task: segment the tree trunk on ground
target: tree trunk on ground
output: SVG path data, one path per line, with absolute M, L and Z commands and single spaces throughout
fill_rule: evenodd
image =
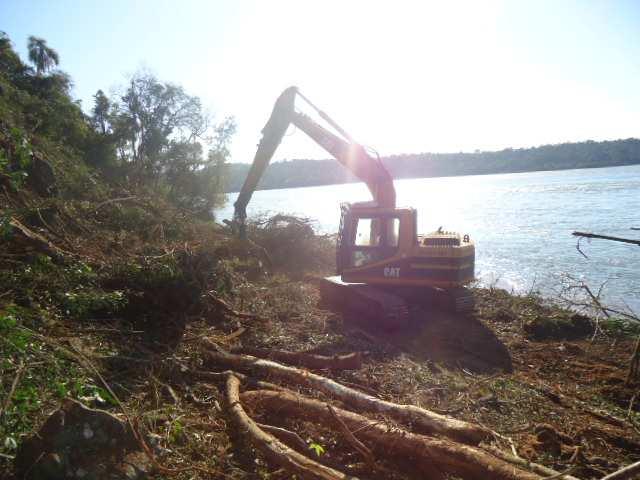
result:
M 539 475 L 523 470 L 494 456 L 479 448 L 414 433 L 377 422 L 358 414 L 334 407 L 333 411 L 343 423 L 363 441 L 380 457 L 406 465 L 410 462 L 427 478 L 444 478 L 446 474 L 454 474 L 465 479 L 484 480 L 542 480 Z M 287 393 L 260 390 L 243 393 L 241 399 L 252 406 L 293 416 L 301 420 L 326 425 L 333 424 L 332 412 L 327 409 L 327 403 Z
M 227 407 L 240 430 L 250 438 L 255 447 L 259 450 L 271 461 L 304 479 L 317 480 L 341 480 L 354 479 L 338 471 L 320 464 L 308 458 L 294 450 L 261 429 L 257 425 L 245 412 L 240 402 L 239 390 L 240 380 L 232 374 L 227 378 L 227 389 L 226 393 Z
M 401 405 L 382 400 L 345 386 L 328 378 L 310 372 L 287 366 L 268 360 L 264 360 L 249 356 L 228 354 L 220 351 L 216 345 L 205 339 L 204 344 L 217 351 L 205 351 L 204 354 L 210 364 L 214 364 L 219 367 L 223 366 L 240 371 L 285 379 L 294 383 L 308 385 L 320 390 L 361 411 L 375 412 L 383 414 L 398 421 L 408 424 L 420 432 L 445 436 L 455 440 L 470 444 L 477 444 L 491 436 L 490 431 L 483 427 L 450 417 L 444 416 L 413 405 Z
M 356 352 L 343 355 L 325 356 L 301 352 L 295 352 L 257 348 L 240 348 L 232 350 L 233 353 L 251 355 L 259 358 L 273 360 L 295 366 L 318 370 L 319 369 L 344 370 L 356 370 L 361 368 L 362 364 L 361 354 Z

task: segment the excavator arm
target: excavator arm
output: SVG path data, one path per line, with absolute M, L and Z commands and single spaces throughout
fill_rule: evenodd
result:
M 366 184 L 377 206 L 384 208 L 395 208 L 396 196 L 392 178 L 379 158 L 370 155 L 327 115 L 316 107 L 294 87 L 288 87 L 277 100 L 271 115 L 262 131 L 263 136 L 260 142 L 252 165 L 234 206 L 234 224 L 238 227 L 241 238 L 245 236 L 246 207 L 258 183 L 281 141 L 289 125 L 292 124 L 305 133 L 352 173 Z M 313 121 L 310 117 L 295 110 L 295 101 L 297 95 L 305 101 L 340 135 L 337 135 Z

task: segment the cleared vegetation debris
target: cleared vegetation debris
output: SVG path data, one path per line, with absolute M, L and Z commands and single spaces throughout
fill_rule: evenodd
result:
M 329 378 L 271 361 L 245 355 L 234 355 L 222 351 L 215 345 L 204 339 L 203 343 L 210 348 L 203 352 L 209 365 L 218 365 L 255 375 L 260 375 L 281 378 L 297 384 L 309 385 L 355 408 L 365 411 L 380 413 L 412 426 L 418 430 L 428 433 L 442 435 L 465 443 L 476 444 L 485 439 L 490 437 L 490 433 L 486 428 L 432 412 L 414 405 L 401 405 L 379 399 L 343 385 Z

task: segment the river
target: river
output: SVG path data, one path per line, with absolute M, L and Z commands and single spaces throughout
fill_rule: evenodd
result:
M 640 247 L 603 240 L 581 241 L 581 249 L 589 258 L 584 257 L 576 250 L 576 238 L 570 235 L 575 230 L 632 238 L 640 238 L 640 231 L 632 231 L 629 227 L 640 227 L 640 165 L 619 167 L 419 179 L 405 179 L 395 181 L 399 206 L 417 207 L 419 231 L 426 233 L 441 227 L 470 234 L 476 243 L 476 277 L 485 285 L 492 284 L 520 293 L 535 289 L 548 296 L 555 295 L 565 273 L 582 280 L 596 290 L 604 283 L 603 295 L 607 302 L 618 307 L 627 306 L 640 314 Z M 334 233 L 338 230 L 339 202 L 371 200 L 364 183 L 314 187 L 256 191 L 248 208 L 249 216 L 264 213 L 290 213 L 313 218 L 319 232 Z M 219 220 L 231 218 L 237 193 L 229 194 L 227 204 L 215 214 Z

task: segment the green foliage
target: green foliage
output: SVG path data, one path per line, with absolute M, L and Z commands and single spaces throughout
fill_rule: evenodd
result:
M 31 35 L 28 40 L 28 44 L 29 60 L 35 65 L 37 74 L 40 75 L 46 72 L 59 64 L 59 58 L 58 53 L 47 45 L 46 40 Z
M 63 308 L 65 309 L 66 313 L 75 318 L 85 318 L 91 314 L 98 314 L 103 315 L 116 313 L 126 306 L 127 300 L 122 291 L 118 291 L 106 292 L 99 289 L 77 289 L 76 291 L 66 292 L 64 296 Z
M 295 275 L 302 275 L 316 270 L 325 273 L 326 267 L 335 263 L 335 242 L 333 236 L 316 235 L 313 226 L 313 221 L 307 218 L 283 215 L 276 215 L 272 217 L 251 219 L 247 225 L 248 236 L 256 243 L 265 249 L 268 255 L 272 268 Z
M 25 350 L 31 337 L 30 333 L 20 328 L 18 322 L 18 318 L 19 309 L 15 306 L 10 305 L 6 308 L 4 313 L 0 313 L 0 333 L 7 345 L 9 351 L 15 353 L 23 353 Z
M 24 305 L 48 305 L 57 309 L 57 314 L 80 319 L 93 315 L 100 316 L 116 313 L 126 306 L 127 300 L 123 292 L 119 290 L 105 290 L 101 288 L 98 276 L 89 266 L 81 262 L 65 265 L 55 264 L 47 255 L 37 255 L 27 264 L 10 272 L 6 272 L 0 279 L 0 291 L 13 290 Z
M 640 321 L 622 317 L 611 317 L 604 319 L 600 319 L 599 326 L 602 331 L 614 337 L 634 337 L 640 335 Z
M 30 309 L 10 304 L 0 308 L 0 395 L 6 408 L 0 418 L 0 453 L 14 454 L 23 434 L 33 431 L 34 426 L 40 421 L 39 417 L 43 412 L 45 406 L 49 409 L 56 400 L 68 396 L 79 398 L 85 390 L 70 388 L 71 383 L 82 386 L 91 384 L 87 378 L 79 371 L 78 367 L 52 350 L 37 336 L 24 326 L 25 323 L 33 323 L 33 317 L 39 315 Z
M 232 118 L 228 118 L 215 128 L 213 140 L 213 146 L 206 159 L 202 155 L 202 148 L 199 143 L 173 142 L 168 153 L 168 160 L 165 169 L 165 176 L 169 189 L 169 197 L 179 206 L 200 214 L 204 217 L 210 217 L 212 208 L 221 205 L 224 201 L 225 170 L 224 166 L 229 154 L 229 145 L 236 128 L 235 123 Z
M 311 450 L 319 457 L 326 453 L 324 447 L 320 444 L 315 442 L 311 442 L 313 443 L 310 443 L 309 448 Z
M 3 129 L 0 122 L 0 144 L 5 146 L 0 152 L 0 176 L 4 177 L 11 188 L 15 191 L 19 190 L 22 186 L 28 175 L 27 171 L 31 163 L 31 146 L 25 134 L 21 129 L 14 127 Z
M 157 194 L 163 195 L 179 207 L 209 218 L 212 207 L 224 200 L 225 164 L 229 156 L 229 144 L 235 131 L 235 123 L 230 117 L 215 125 L 204 111 L 199 98 L 188 94 L 180 86 L 161 81 L 149 73 L 139 72 L 132 77 L 120 95 L 108 99 L 103 90 L 96 91 L 91 116 L 85 116 L 78 103 L 70 97 L 71 79 L 64 72 L 50 70 L 59 62 L 59 55 L 40 38 L 29 37 L 29 59 L 35 66 L 35 71 L 20 60 L 6 34 L 0 31 L 0 178 L 0 182 L 14 191 L 24 187 L 29 171 L 27 163 L 32 156 L 36 156 L 52 166 L 59 192 L 68 197 L 87 198 L 98 186 L 93 169 L 99 169 L 107 180 L 123 185 L 153 187 Z
M 184 426 L 178 418 L 170 424 L 169 429 L 169 435 L 168 433 L 169 442 L 173 444 L 180 444 L 184 442 L 185 438 L 185 430 Z

